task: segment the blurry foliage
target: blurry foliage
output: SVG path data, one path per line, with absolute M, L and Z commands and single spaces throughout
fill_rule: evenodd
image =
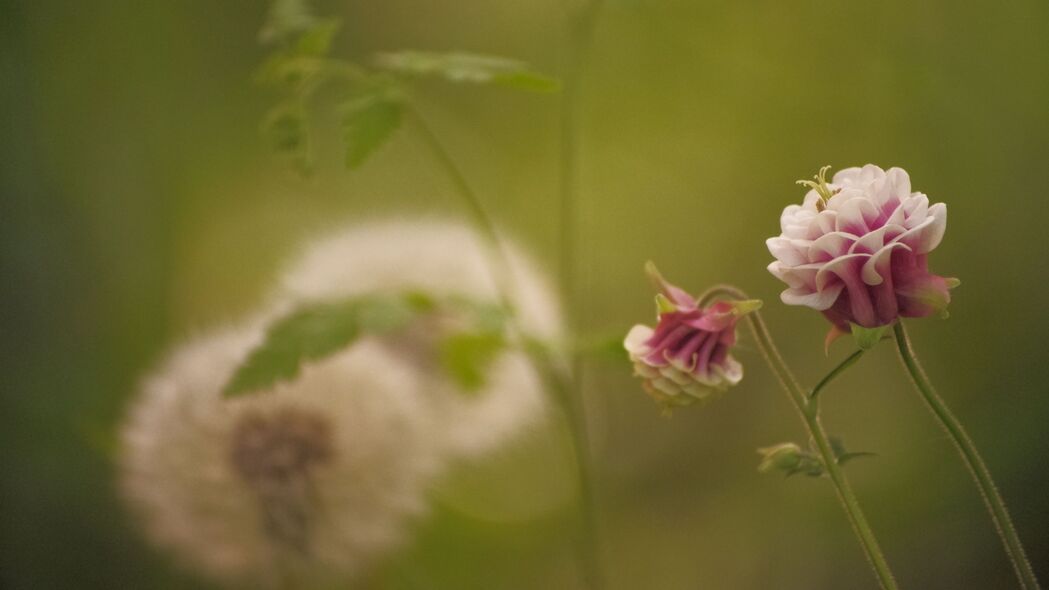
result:
M 348 347 L 363 336 L 390 334 L 427 319 L 455 323 L 455 328 L 432 327 L 448 333 L 438 342 L 436 354 L 440 365 L 465 392 L 472 392 L 484 385 L 485 369 L 497 353 L 506 347 L 505 322 L 508 313 L 495 306 L 457 297 L 438 300 L 425 293 L 413 292 L 400 295 L 380 294 L 356 297 L 341 301 L 305 304 L 272 323 L 267 329 L 264 341 L 251 351 L 224 389 L 224 394 L 229 397 L 263 392 L 280 382 L 296 377 L 306 362 L 320 360 Z
M 433 76 L 454 83 L 492 84 L 528 91 L 546 92 L 557 90 L 556 82 L 531 70 L 524 62 L 507 58 L 460 52 L 443 53 L 416 51 L 381 53 L 373 60 L 374 68 L 329 55 L 334 38 L 342 26 L 338 19 L 321 19 L 312 14 L 306 2 L 295 0 L 277 0 L 272 6 L 267 23 L 260 34 L 262 41 L 277 47 L 258 70 L 256 78 L 262 83 L 276 88 L 283 97 L 263 119 L 262 131 L 275 150 L 288 156 L 296 168 L 303 174 L 311 173 L 314 158 L 311 138 L 310 103 L 323 88 L 335 86 L 338 94 L 336 110 L 340 115 L 346 168 L 357 168 L 395 132 L 402 122 L 410 95 L 406 77 Z
M 1049 579 L 1048 476 L 1036 460 L 1048 456 L 1049 374 L 1041 335 L 1049 331 L 1049 312 L 1031 303 L 1031 287 L 1049 283 L 1049 266 L 1038 256 L 1049 216 L 1038 174 L 1049 155 L 1049 8 L 1044 0 L 1012 0 L 988 6 L 944 1 L 883 3 L 654 2 L 606 2 L 582 93 L 580 266 L 586 302 L 580 322 L 593 334 L 619 330 L 651 314 L 649 288 L 636 275 L 648 257 L 696 287 L 731 279 L 767 301 L 767 319 L 801 377 L 810 382 L 844 354 L 840 347 L 817 359 L 826 325 L 808 312 L 775 304 L 780 284 L 767 274 L 764 239 L 778 232 L 778 211 L 802 196 L 790 182 L 822 163 L 903 165 L 921 190 L 951 207 L 947 235 L 931 263 L 966 280 L 948 320 L 913 324 L 928 370 L 985 452 L 1043 580 Z M 222 321 L 256 305 L 259 290 L 297 242 L 339 219 L 362 219 L 393 211 L 453 215 L 457 204 L 409 146 L 387 144 L 388 156 L 354 174 L 332 174 L 319 150 L 312 182 L 300 183 L 264 156 L 254 133 L 264 112 L 296 94 L 277 84 L 269 104 L 246 79 L 258 62 L 259 1 L 137 2 L 5 2 L 0 23 L 0 99 L 5 122 L 0 163 L 0 278 L 3 370 L 0 379 L 0 586 L 7 588 L 207 588 L 143 543 L 112 486 L 113 465 L 88 442 L 113 431 L 145 368 L 196 327 Z M 661 420 L 622 364 L 591 365 L 587 380 L 599 466 L 605 560 L 615 588 L 855 588 L 866 565 L 823 482 L 794 477 L 787 485 L 755 474 L 752 449 L 762 441 L 796 438 L 787 407 L 750 347 L 742 386 L 706 409 Z M 877 347 L 826 392 L 828 419 L 859 448 L 875 448 L 883 459 L 849 466 L 854 483 L 903 583 L 914 588 L 1009 588 L 1015 581 L 964 470 L 917 402 L 889 347 Z M 551 260 L 556 219 L 551 141 L 556 132 L 556 101 L 495 100 L 483 91 L 456 93 L 438 86 L 413 99 L 454 147 L 505 228 Z M 573 584 L 564 513 L 518 526 L 440 508 L 407 550 L 365 588 L 564 588 Z M 400 47 L 465 48 L 520 57 L 546 71 L 559 63 L 560 2 L 337 2 L 347 54 L 369 56 Z M 548 452 L 528 474 L 496 457 L 490 482 L 508 485 L 461 494 L 456 505 L 474 507 L 510 492 L 543 494 L 566 479 L 547 469 Z M 266 40 L 276 52 L 318 22 L 313 16 Z M 288 68 L 308 76 L 311 58 Z

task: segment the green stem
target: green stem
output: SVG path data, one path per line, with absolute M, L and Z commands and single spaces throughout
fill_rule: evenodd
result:
M 897 590 L 898 587 L 880 547 L 852 489 L 838 463 L 827 434 L 819 418 L 818 409 L 808 403 L 808 396 L 790 370 L 773 341 L 770 333 L 759 312 L 755 311 L 746 316 L 756 342 L 766 361 L 784 389 L 793 405 L 801 417 L 811 438 L 815 443 L 829 477 L 832 482 L 849 521 L 883 590 Z M 707 292 L 700 301 L 720 296 L 741 300 L 750 299 L 744 292 L 732 286 L 719 286 Z
M 532 351 L 531 359 L 546 379 L 553 397 L 565 416 L 572 440 L 574 461 L 579 483 L 579 509 L 581 517 L 581 533 L 577 546 L 581 567 L 592 589 L 598 590 L 602 588 L 595 533 L 596 517 L 593 495 L 587 428 L 579 398 L 570 394 L 577 389 L 571 373 L 562 368 L 548 353 Z M 467 206 L 474 224 L 490 247 L 489 264 L 495 276 L 500 303 L 507 309 L 512 309 L 509 258 L 493 222 L 453 158 L 417 111 L 411 110 L 413 118 L 424 142 L 452 181 L 455 188 Z M 522 329 L 514 322 L 512 328 L 524 340 L 528 340 Z
M 820 391 L 828 385 L 831 381 L 858 361 L 866 351 L 860 349 L 850 355 L 831 371 L 813 388 L 809 394 L 809 398 L 811 402 L 815 402 Z
M 493 270 L 501 304 L 507 309 L 512 309 L 509 293 L 513 290 L 508 275 L 509 270 L 508 257 L 494 223 L 457 164 L 418 111 L 410 108 L 409 112 L 413 119 L 425 144 L 451 180 L 456 191 L 463 199 L 474 225 L 489 246 L 489 266 Z
M 1016 530 L 1003 501 L 983 460 L 961 424 L 949 409 L 944 401 L 936 392 L 917 358 L 902 322 L 898 321 L 894 326 L 894 333 L 900 358 L 918 391 L 927 405 L 954 443 L 974 479 L 1014 568 L 1022 588 L 1026 590 L 1037 590 L 1039 585 Z
M 578 197 L 578 118 L 580 89 L 586 58 L 602 0 L 589 0 L 580 10 L 568 17 L 568 43 L 563 55 L 560 119 L 559 176 L 560 231 L 558 264 L 562 296 L 566 309 L 568 332 L 577 340 L 581 332 L 580 287 L 576 271 L 577 255 L 576 245 L 580 203 Z M 600 563 L 600 550 L 598 544 L 596 504 L 591 469 L 592 462 L 585 411 L 583 357 L 574 347 L 570 352 L 570 369 L 566 375 L 569 381 L 560 391 L 576 453 L 576 463 L 580 488 L 581 525 L 584 542 L 579 545 L 582 573 L 586 585 L 593 590 L 599 590 L 605 586 Z

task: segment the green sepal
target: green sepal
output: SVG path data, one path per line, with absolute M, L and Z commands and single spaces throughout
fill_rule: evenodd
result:
M 678 310 L 677 306 L 664 295 L 661 293 L 656 293 L 655 300 L 657 312 L 657 316 L 666 313 L 672 313 Z
M 883 337 L 890 325 L 875 327 L 877 328 L 867 328 L 851 323 L 851 333 L 858 347 L 865 351 L 871 350 Z

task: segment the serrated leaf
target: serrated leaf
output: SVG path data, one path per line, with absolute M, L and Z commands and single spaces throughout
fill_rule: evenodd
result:
M 480 84 L 494 84 L 523 90 L 541 92 L 550 92 L 558 89 L 557 81 L 533 71 L 525 62 L 508 58 L 463 52 L 452 52 L 446 53 L 418 51 L 402 51 L 390 53 L 379 54 L 376 58 L 377 67 L 402 74 L 420 76 L 436 76 L 452 82 L 462 82 Z
M 465 332 L 451 335 L 443 340 L 439 346 L 439 357 L 441 365 L 448 375 L 466 392 L 474 392 L 484 385 L 486 370 L 494 358 L 507 344 L 501 333 L 485 332 Z
M 345 163 L 348 168 L 355 168 L 359 166 L 387 140 L 399 126 L 403 118 L 404 106 L 399 100 L 382 91 L 377 91 L 351 99 L 342 105 L 342 132 L 346 146 Z
M 268 389 L 278 382 L 296 377 L 305 362 L 326 357 L 350 345 L 363 334 L 388 332 L 404 326 L 414 318 L 417 312 L 422 310 L 413 298 L 400 296 L 358 298 L 334 303 L 324 303 L 308 305 L 277 321 L 268 328 L 264 342 L 253 351 L 235 373 L 224 390 L 224 395 L 230 397 Z

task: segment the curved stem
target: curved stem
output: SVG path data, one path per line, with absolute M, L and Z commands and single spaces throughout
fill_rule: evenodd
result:
M 530 357 L 534 365 L 544 374 L 554 399 L 566 418 L 573 446 L 574 461 L 579 483 L 579 509 L 581 517 L 581 535 L 577 544 L 580 563 L 591 588 L 598 590 L 602 587 L 596 541 L 596 514 L 594 504 L 587 427 L 582 411 L 581 400 L 570 394 L 577 388 L 571 374 L 545 352 L 539 353 L 532 351 Z M 508 256 L 493 222 L 452 157 L 418 112 L 411 110 L 413 118 L 425 143 L 454 184 L 455 188 L 467 206 L 474 224 L 490 247 L 489 264 L 494 274 L 500 303 L 507 309 L 512 309 L 510 294 L 513 290 L 510 282 Z M 513 322 L 512 327 L 523 338 L 520 328 Z
M 897 590 L 898 587 L 874 534 L 863 513 L 858 501 L 838 463 L 828 436 L 822 425 L 816 407 L 809 404 L 805 390 L 801 387 L 774 344 L 770 333 L 759 312 L 755 311 L 746 316 L 756 342 L 771 370 L 776 376 L 804 423 L 821 456 L 827 473 L 833 484 L 839 499 L 882 588 L 886 590 Z M 718 286 L 704 294 L 700 302 L 719 296 L 742 300 L 750 299 L 743 291 L 731 286 Z
M 435 134 L 430 128 L 418 111 L 410 107 L 409 111 L 424 142 L 448 176 L 466 205 L 475 226 L 489 246 L 489 264 L 496 279 L 496 285 L 501 304 L 508 309 L 512 309 L 509 294 L 512 290 L 508 276 L 508 257 L 493 221 L 486 211 L 480 200 L 469 184 L 461 170 Z
M 1022 588 L 1026 590 L 1037 590 L 1039 586 L 1033 570 L 1027 558 L 1022 544 L 1004 503 L 982 458 L 961 424 L 936 392 L 918 360 L 902 322 L 898 321 L 894 326 L 894 333 L 900 358 L 920 395 L 954 443 L 976 483 L 1018 577 Z
M 810 402 L 814 402 L 821 390 L 827 386 L 831 381 L 858 361 L 866 351 L 859 349 L 845 359 L 822 379 L 811 391 L 809 395 Z

